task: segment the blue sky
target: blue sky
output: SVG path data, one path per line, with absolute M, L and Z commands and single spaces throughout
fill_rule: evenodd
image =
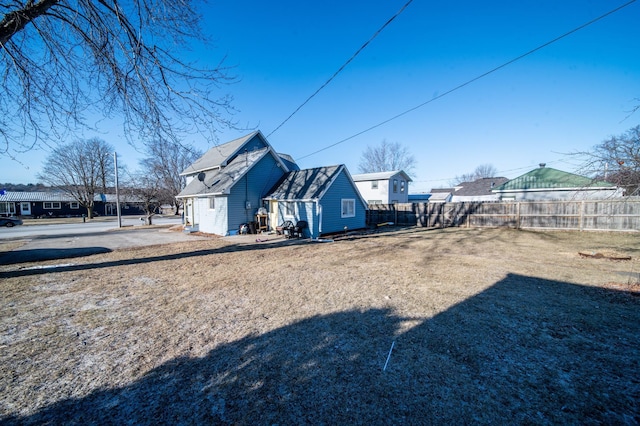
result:
M 473 171 L 480 164 L 492 164 L 504 176 L 513 178 L 545 162 L 548 166 L 574 172 L 579 164 L 570 152 L 587 150 L 612 135 L 618 135 L 640 123 L 640 112 L 628 117 L 631 110 L 640 103 L 640 1 L 633 4 L 510 65 L 385 124 L 314 155 L 309 154 L 353 136 L 467 82 L 625 3 L 621 1 L 468 1 L 454 2 L 415 0 L 328 85 L 276 132 L 270 134 L 366 42 L 407 0 L 302 2 L 296 1 L 266 2 L 240 1 L 210 2 L 203 10 L 203 29 L 210 38 L 210 47 L 195 46 L 189 56 L 214 66 L 224 56 L 239 81 L 220 90 L 234 96 L 235 120 L 248 130 L 230 130 L 219 134 L 219 142 L 225 142 L 259 128 L 276 150 L 292 155 L 303 168 L 344 163 L 355 175 L 362 151 L 385 140 L 404 144 L 418 160 L 409 192 L 420 192 L 447 185 L 453 177 Z M 19 159 L 24 165 L 0 158 L 0 182 L 33 183 L 47 153 L 34 151 Z M 115 146 L 128 168 L 135 169 L 139 155 L 125 143 L 120 126 L 114 124 L 98 136 Z M 189 140 L 204 151 L 214 142 Z

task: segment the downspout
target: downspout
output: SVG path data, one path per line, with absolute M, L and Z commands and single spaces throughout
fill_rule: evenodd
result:
M 315 201 L 316 205 L 316 209 L 318 218 L 318 233 L 317 237 L 319 237 L 322 232 L 322 206 L 319 202 L 319 200 L 317 200 Z

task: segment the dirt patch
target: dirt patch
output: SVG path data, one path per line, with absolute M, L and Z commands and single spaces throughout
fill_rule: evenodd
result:
M 627 234 L 529 232 L 503 229 L 406 229 L 367 235 L 353 235 L 327 243 L 243 244 L 220 238 L 124 250 L 73 259 L 73 265 L 53 261 L 0 266 L 0 420 L 7 424 L 28 423 L 149 423 L 283 424 L 594 423 L 633 424 L 639 420 L 640 299 L 610 284 L 626 281 L 640 272 L 638 236 Z M 610 250 L 632 257 L 627 263 L 581 257 L 578 252 Z

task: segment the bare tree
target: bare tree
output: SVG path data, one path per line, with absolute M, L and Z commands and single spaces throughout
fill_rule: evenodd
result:
M 455 177 L 451 183 L 452 187 L 463 182 L 472 182 L 479 179 L 486 178 L 496 177 L 498 173 L 497 169 L 493 165 L 489 164 L 485 164 L 477 166 L 473 173 L 468 173 Z
M 361 157 L 360 163 L 358 168 L 361 173 L 369 173 L 391 171 L 397 171 L 402 170 L 409 174 L 413 171 L 416 165 L 415 157 L 409 151 L 409 150 L 398 142 L 389 143 L 386 139 L 375 147 L 367 146 Z
M 199 16 L 190 0 L 0 0 L 0 154 L 12 157 L 15 153 L 27 151 L 41 144 L 55 146 L 72 132 L 93 127 L 88 116 L 109 117 L 119 116 L 124 122 L 126 136 L 132 144 L 137 138 L 148 141 L 159 137 L 175 141 L 189 133 L 203 133 L 213 139 L 220 128 L 234 125 L 227 118 L 232 111 L 229 97 L 214 95 L 222 84 L 233 80 L 221 61 L 216 67 L 208 68 L 182 60 L 176 53 L 188 51 L 191 44 L 204 42 L 199 26 Z
M 185 178 L 179 174 L 202 155 L 202 152 L 189 145 L 180 144 L 164 139 L 160 139 L 147 146 L 146 156 L 140 163 L 143 173 L 147 179 L 153 179 L 158 182 L 159 190 L 157 197 L 161 202 L 173 205 L 175 214 L 179 214 L 181 204 L 179 200 L 175 198 L 185 185 Z
M 573 153 L 584 158 L 581 173 L 599 180 L 604 180 L 615 184 L 625 189 L 626 195 L 637 195 L 640 187 L 640 125 L 632 128 L 621 135 L 610 137 L 594 147 L 589 151 Z
M 160 180 L 155 176 L 144 173 L 140 173 L 132 177 L 132 181 L 125 192 L 131 197 L 131 200 L 142 204 L 144 210 L 146 215 L 145 221 L 145 225 L 152 225 L 152 217 L 156 209 L 160 205 L 163 189 Z
M 113 147 L 101 139 L 95 138 L 86 140 L 81 140 L 65 145 L 61 145 L 54 149 L 45 162 L 42 173 L 37 177 L 42 181 L 61 190 L 77 200 L 80 205 L 87 209 L 87 216 L 90 220 L 93 216 L 93 210 L 96 194 L 106 193 L 108 187 L 113 185 L 114 176 Z

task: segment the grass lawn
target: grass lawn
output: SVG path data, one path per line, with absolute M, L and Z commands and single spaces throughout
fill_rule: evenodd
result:
M 629 233 L 533 232 L 506 229 L 456 229 L 434 230 L 416 228 L 341 238 L 325 243 L 236 245 L 219 238 L 184 243 L 125 250 L 74 259 L 27 264 L 0 265 L 0 421 L 4 424 L 117 424 L 199 423 L 263 425 L 283 424 L 559 424 L 638 424 L 640 415 L 640 236 Z M 609 255 L 632 257 L 626 261 L 609 261 Z M 579 253 L 607 255 L 583 257 Z

